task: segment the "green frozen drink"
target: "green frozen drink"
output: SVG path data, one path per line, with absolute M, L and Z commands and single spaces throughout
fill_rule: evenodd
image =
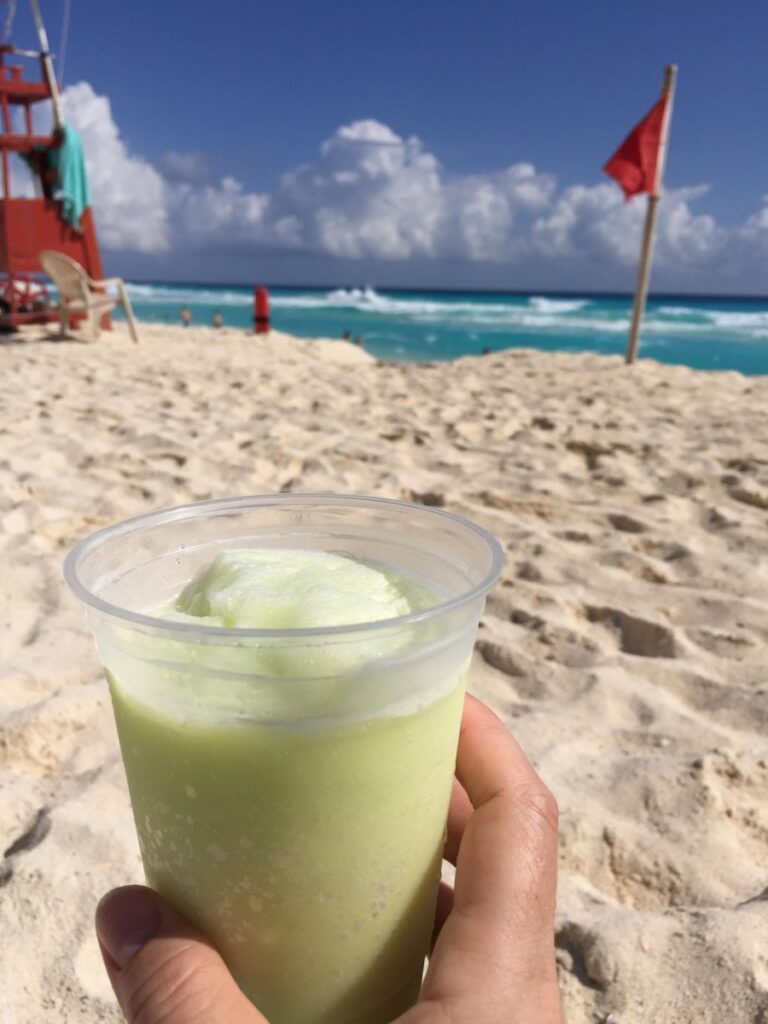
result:
M 152 514 L 103 530 L 81 543 L 67 559 L 67 577 L 85 602 L 108 677 L 147 882 L 211 937 L 245 992 L 273 1024 L 385 1024 L 416 1002 L 431 931 L 466 675 L 484 595 L 498 576 L 502 556 L 494 539 L 473 524 L 441 511 L 379 499 L 308 495 L 284 495 L 208 502 Z

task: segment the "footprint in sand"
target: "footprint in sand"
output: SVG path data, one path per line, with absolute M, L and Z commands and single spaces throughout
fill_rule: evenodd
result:
M 476 645 L 479 652 L 487 663 L 510 677 L 523 677 L 525 673 L 509 646 L 506 644 L 488 639 L 479 639 Z
M 638 520 L 624 513 L 614 513 L 607 516 L 608 521 L 613 528 L 621 532 L 632 533 L 642 533 L 647 530 L 647 526 Z
M 631 539 L 630 544 L 635 551 L 652 559 L 665 563 L 666 568 L 659 567 L 659 573 L 665 577 L 665 581 L 678 583 L 696 578 L 701 574 L 699 562 L 693 551 L 682 543 L 642 535 Z
M 741 631 L 722 630 L 704 627 L 690 628 L 685 631 L 687 637 L 693 641 L 697 646 L 718 657 L 738 661 L 746 660 L 755 652 L 756 642 L 745 633 Z
M 587 668 L 603 661 L 604 653 L 599 645 L 592 639 L 573 629 L 562 626 L 524 608 L 513 607 L 507 615 L 510 621 L 527 629 L 531 637 L 531 641 L 537 645 L 538 652 L 534 655 L 570 668 Z
M 606 794 L 605 809 L 609 819 L 598 834 L 596 821 L 585 828 L 583 817 L 574 813 L 563 829 L 563 843 L 571 863 L 600 891 L 623 906 L 644 910 L 697 905 L 731 906 L 761 890 L 768 870 L 768 763 L 731 750 L 715 748 L 701 756 L 668 757 L 662 762 L 653 752 L 629 760 L 609 780 L 611 792 Z M 744 855 L 737 869 L 731 859 L 735 848 Z
M 515 568 L 515 574 L 517 578 L 529 582 L 533 582 L 540 583 L 544 581 L 544 577 L 540 569 L 532 562 L 525 560 L 518 563 Z
M 638 555 L 625 551 L 604 551 L 597 558 L 598 563 L 624 572 L 635 579 L 654 584 L 664 585 L 673 582 L 669 575 L 657 569 L 647 560 Z
M 475 647 L 485 663 L 505 675 L 505 689 L 510 686 L 517 698 L 526 701 L 537 701 L 550 696 L 546 681 L 542 677 L 542 672 L 534 672 L 533 661 L 518 652 L 513 653 L 509 644 L 488 638 L 480 638 Z
M 617 973 L 617 963 L 604 938 L 594 931 L 573 921 L 566 921 L 557 930 L 555 940 L 557 962 L 562 968 L 575 976 L 584 987 L 604 990 L 615 980 Z
M 576 440 L 567 441 L 565 446 L 568 451 L 583 457 L 587 470 L 593 472 L 600 467 L 600 457 L 610 455 L 613 450 L 612 446 L 603 445 L 595 442 Z
M 737 527 L 741 525 L 740 521 L 729 514 L 722 511 L 715 506 L 711 506 L 704 509 L 701 517 L 701 521 L 704 528 L 713 532 L 717 532 Z
M 652 557 L 668 562 L 677 561 L 684 558 L 690 557 L 692 553 L 690 549 L 681 543 L 677 542 L 662 540 L 650 537 L 638 540 L 638 545 L 643 552 Z
M 591 544 L 595 543 L 595 537 L 587 532 L 573 529 L 568 529 L 556 533 L 555 536 L 559 539 L 565 540 L 572 543 L 587 544 Z
M 421 492 L 408 489 L 405 489 L 401 492 L 402 500 L 413 502 L 433 507 L 444 507 L 445 503 L 445 494 L 435 491 L 425 491 Z
M 632 615 L 620 609 L 610 607 L 586 606 L 584 610 L 588 622 L 603 624 L 613 632 L 619 649 L 625 654 L 650 658 L 677 658 L 677 647 L 675 635 L 672 629 L 661 624 Z
M 768 490 L 763 489 L 756 486 L 740 483 L 729 488 L 728 493 L 730 497 L 734 500 L 761 510 L 768 510 Z
M 562 821 L 561 836 L 562 855 L 572 869 L 584 877 L 594 889 L 606 899 L 620 906 L 644 911 L 665 909 L 682 905 L 694 899 L 695 881 L 686 878 L 684 853 L 655 842 L 647 831 L 647 822 L 641 821 L 646 815 L 642 809 L 638 809 L 639 822 L 615 820 L 608 826 L 600 827 L 595 821 L 586 826 L 582 817 L 577 828 L 566 819 Z
M 698 791 L 700 802 L 716 811 L 716 824 L 708 840 L 717 841 L 725 849 L 741 848 L 763 878 L 768 870 L 768 815 L 765 810 L 768 803 L 768 763 L 764 760 L 756 760 L 735 752 L 716 748 L 690 762 L 688 786 Z

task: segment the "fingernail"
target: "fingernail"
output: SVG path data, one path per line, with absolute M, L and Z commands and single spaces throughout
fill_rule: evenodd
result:
M 96 910 L 96 931 L 102 947 L 119 969 L 123 969 L 145 944 L 159 933 L 161 922 L 161 912 L 150 890 L 139 886 L 129 886 L 112 891 L 102 898 Z

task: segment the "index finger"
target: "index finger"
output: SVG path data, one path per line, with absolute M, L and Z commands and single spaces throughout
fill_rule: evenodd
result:
M 520 747 L 495 714 L 475 699 L 467 696 L 461 727 L 456 774 L 473 807 L 459 844 L 453 908 L 438 937 L 422 992 L 422 1000 L 456 1008 L 455 1019 L 472 1019 L 457 1012 L 492 992 L 494 1003 L 507 1015 L 497 1019 L 549 1021 L 561 1021 L 555 971 L 554 931 L 557 861 L 557 807 L 553 797 L 536 773 Z
M 496 931 L 496 939 L 489 937 L 490 944 L 511 928 L 525 936 L 540 936 L 551 931 L 555 905 L 557 858 L 557 806 L 553 796 L 536 773 L 520 746 L 493 712 L 473 697 L 467 697 L 460 734 L 456 773 L 474 808 L 460 844 L 455 889 L 455 907 L 465 914 L 482 920 L 483 928 Z
M 457 757 L 456 776 L 468 795 L 474 808 L 478 809 L 496 797 L 514 794 L 531 796 L 542 805 L 542 810 L 548 814 L 554 809 L 545 805 L 552 797 L 518 743 L 493 711 L 472 695 L 466 694 L 462 718 Z

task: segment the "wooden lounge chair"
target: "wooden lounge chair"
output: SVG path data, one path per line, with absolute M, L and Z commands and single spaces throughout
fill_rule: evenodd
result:
M 122 278 L 114 278 L 97 281 L 91 279 L 81 265 L 65 254 L 50 250 L 39 252 L 39 261 L 44 271 L 53 281 L 59 293 L 58 308 L 62 334 L 69 330 L 71 315 L 85 315 L 89 318 L 92 340 L 97 340 L 100 334 L 102 316 L 118 305 L 122 305 L 131 337 L 138 343 L 138 337 L 131 304 Z M 117 298 L 105 290 L 109 285 L 117 288 Z

